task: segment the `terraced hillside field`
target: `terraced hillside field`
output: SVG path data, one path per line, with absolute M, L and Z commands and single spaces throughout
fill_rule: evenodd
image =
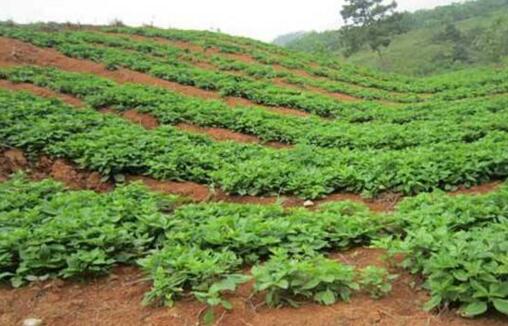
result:
M 508 188 L 504 183 L 508 173 L 508 70 L 477 69 L 421 79 L 386 74 L 219 33 L 127 27 L 94 27 L 50 24 L 18 25 L 0 23 L 0 279 L 6 283 L 0 290 L 0 325 L 17 325 L 32 315 L 51 325 L 193 325 L 197 323 L 231 325 L 502 325 L 508 322 Z

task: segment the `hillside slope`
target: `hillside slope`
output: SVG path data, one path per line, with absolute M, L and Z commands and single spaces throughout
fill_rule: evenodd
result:
M 412 13 L 405 13 L 402 23 L 406 32 L 394 37 L 392 43 L 383 52 L 382 58 L 376 53 L 366 49 L 344 59 L 351 63 L 363 65 L 381 70 L 412 75 L 426 75 L 484 65 L 506 64 L 508 55 L 508 0 L 488 0 L 486 1 L 472 1 L 440 7 L 430 10 L 423 10 Z M 329 31 L 320 33 L 311 32 L 285 43 L 284 46 L 296 50 L 323 53 L 333 53 L 338 57 L 342 57 L 340 31 Z M 454 39 L 450 33 L 458 33 L 462 34 Z M 488 49 L 486 42 L 492 45 L 492 49 Z M 456 31 L 449 32 L 451 25 Z
M 0 289 L 0 324 L 15 325 L 35 314 L 51 325 L 85 324 L 94 325 L 177 325 L 211 323 L 230 325 L 335 325 L 338 321 L 362 325 L 381 324 L 501 326 L 507 323 L 508 188 L 504 181 L 508 175 L 508 69 L 481 68 L 421 78 L 385 73 L 244 38 L 217 33 L 145 27 L 37 24 L 23 25 L 0 23 L 0 279 L 20 289 L 5 286 Z M 394 254 L 391 261 L 381 259 L 387 253 Z M 468 321 L 461 317 L 483 316 Z

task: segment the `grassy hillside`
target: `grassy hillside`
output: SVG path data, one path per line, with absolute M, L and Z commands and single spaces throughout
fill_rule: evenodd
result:
M 454 311 L 465 317 L 487 315 L 471 321 L 471 325 L 504 325 L 508 318 L 508 189 L 501 184 L 508 176 L 508 69 L 481 68 L 422 78 L 383 73 L 330 58 L 293 51 L 257 41 L 218 33 L 144 27 L 39 24 L 23 25 L 0 23 L 0 279 L 16 287 L 50 278 L 89 279 L 129 266 L 138 274 L 117 273 L 104 281 L 124 284 L 115 297 L 98 300 L 98 293 L 116 289 L 100 286 L 89 296 L 62 291 L 55 295 L 41 295 L 40 291 L 60 291 L 63 286 L 35 286 L 37 303 L 46 302 L 50 308 L 37 310 L 51 326 L 81 312 L 85 320 L 108 318 L 108 324 L 171 325 L 210 323 L 265 325 L 330 325 L 353 316 L 366 324 L 378 323 L 381 310 L 389 312 L 388 325 L 438 320 L 440 325 L 464 323 Z M 28 315 L 17 298 L 24 291 L 1 287 L 0 296 L 9 302 L 0 318 L 13 325 Z M 116 299 L 130 305 L 126 315 L 111 306 Z M 379 258 L 387 253 L 403 258 L 386 262 Z M 177 308 L 142 308 L 141 302 Z M 487 311 L 499 311 L 494 323 L 489 323 Z M 332 310 L 318 305 L 334 305 Z
M 284 45 L 289 48 L 304 51 L 323 53 L 334 53 L 337 57 L 341 57 L 349 62 L 387 71 L 412 75 L 426 75 L 484 65 L 502 65 L 508 63 L 508 2 L 503 0 L 490 0 L 486 1 L 478 1 L 439 7 L 433 10 L 424 10 L 405 15 L 402 23 L 407 32 L 394 37 L 392 43 L 383 52 L 382 57 L 372 51 L 365 49 L 346 59 L 342 57 L 340 31 L 331 31 L 320 33 L 309 33 Z M 486 49 L 485 43 L 481 41 L 488 33 L 492 34 L 489 41 L 501 44 L 493 50 L 500 54 L 500 58 L 494 58 Z M 450 25 L 455 27 L 462 34 L 460 40 L 455 41 L 440 37 Z

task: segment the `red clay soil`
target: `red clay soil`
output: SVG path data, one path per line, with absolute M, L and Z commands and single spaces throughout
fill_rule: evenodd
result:
M 157 37 L 128 34 L 127 36 L 135 40 L 142 41 L 154 41 L 160 44 L 165 45 L 173 46 L 183 50 L 187 50 L 193 52 L 211 55 L 219 54 L 225 57 L 249 63 L 259 63 L 250 56 L 242 54 L 226 53 L 222 53 L 219 48 L 213 47 L 205 48 L 197 44 L 190 42 L 186 41 L 172 40 L 165 38 L 161 37 Z M 118 33 L 114 33 L 107 32 L 107 34 L 110 34 L 126 36 L 126 34 Z
M 175 126 L 179 129 L 195 133 L 205 134 L 218 141 L 234 141 L 242 143 L 261 143 L 260 139 L 254 136 L 235 132 L 222 128 L 205 128 L 188 124 L 182 123 Z M 36 95 L 51 98 L 58 98 L 69 104 L 76 106 L 82 106 L 83 104 L 78 98 L 64 94 L 54 92 L 45 88 L 39 87 L 26 83 L 19 84 L 4 80 L 0 80 L 0 88 L 3 88 L 17 91 L 22 90 L 30 92 Z M 139 112 L 133 109 L 122 112 L 107 108 L 98 110 L 100 112 L 118 115 L 133 123 L 138 124 L 147 129 L 156 129 L 159 125 L 158 120 L 149 114 Z M 264 145 L 276 148 L 288 148 L 292 146 L 277 142 L 268 142 Z
M 188 95 L 206 98 L 219 98 L 219 93 L 207 91 L 201 89 L 172 82 L 167 81 L 134 71 L 126 69 L 107 70 L 104 65 L 93 62 L 89 60 L 75 59 L 66 56 L 53 49 L 47 48 L 39 48 L 28 43 L 17 40 L 0 37 L 0 66 L 8 66 L 26 64 L 55 67 L 60 69 L 74 72 L 89 73 L 108 78 L 120 83 L 137 83 L 162 87 Z
M 158 43 L 162 45 L 169 45 L 183 50 L 187 50 L 193 52 L 206 53 L 208 50 L 212 52 L 220 52 L 218 48 L 213 48 L 205 49 L 199 45 L 185 41 L 171 40 L 162 37 L 152 36 L 149 37 L 147 36 L 132 34 L 128 34 L 113 32 L 106 32 L 98 30 L 93 31 L 100 34 L 109 34 L 117 36 L 121 36 L 128 37 L 134 40 L 139 41 L 152 41 Z
M 366 205 L 371 211 L 376 212 L 389 212 L 393 211 L 395 207 L 403 198 L 401 194 L 393 193 L 384 193 L 373 199 L 368 199 L 364 198 L 357 194 L 345 193 L 335 193 L 337 194 L 332 194 L 324 198 L 317 201 L 316 204 L 321 204 L 331 202 L 343 201 L 347 200 L 355 202 Z
M 97 111 L 106 114 L 110 114 L 119 116 L 133 123 L 141 126 L 146 129 L 156 129 L 159 125 L 158 120 L 152 116 L 148 114 L 142 113 L 135 110 L 120 111 L 108 108 L 104 108 Z
M 158 127 L 159 125 L 158 120 L 154 117 L 150 115 L 145 113 L 141 113 L 135 110 L 128 110 L 124 112 L 123 111 L 122 115 L 124 118 L 134 123 L 140 124 L 142 126 L 147 129 L 154 129 Z
M 68 188 L 75 190 L 80 190 L 84 189 L 102 192 L 111 191 L 115 186 L 110 182 L 103 182 L 101 175 L 97 172 L 92 172 L 77 168 L 74 164 L 68 162 L 62 159 L 53 160 L 47 157 L 43 156 L 36 163 L 32 171 L 32 177 L 37 180 L 43 179 L 49 177 L 61 182 Z
M 192 182 L 162 181 L 146 176 L 130 175 L 126 177 L 127 182 L 139 181 L 145 184 L 151 190 L 164 193 L 183 196 L 195 202 L 212 201 L 246 204 L 259 204 L 263 205 L 279 203 L 285 207 L 306 207 L 313 209 L 324 203 L 349 200 L 366 205 L 372 212 L 391 212 L 403 198 L 401 194 L 391 193 L 385 193 L 374 199 L 366 199 L 357 194 L 345 193 L 330 194 L 324 198 L 313 201 L 304 205 L 305 201 L 300 198 L 289 196 L 248 196 L 230 195 L 219 189 L 212 189 L 205 185 Z M 78 168 L 73 164 L 62 159 L 53 159 L 42 156 L 34 163 L 27 160 L 23 152 L 16 149 L 11 149 L 0 152 L 0 181 L 5 180 L 13 171 L 24 170 L 34 179 L 38 180 L 49 177 L 61 182 L 71 189 L 88 189 L 101 192 L 113 190 L 114 186 L 111 182 L 103 182 L 99 173 Z M 464 193 L 473 195 L 487 193 L 496 189 L 502 183 L 498 181 L 489 183 L 449 193 L 453 195 Z
M 210 189 L 208 186 L 191 182 L 160 181 L 146 176 L 128 176 L 126 181 L 142 181 L 150 190 L 171 194 L 182 195 L 196 202 L 207 201 L 214 201 L 244 204 L 255 204 L 266 205 L 278 203 L 285 207 L 304 207 L 304 200 L 296 197 L 286 196 L 243 196 L 226 194 L 219 189 Z M 349 200 L 364 204 L 371 210 L 375 212 L 391 212 L 401 197 L 395 194 L 390 196 L 381 196 L 375 199 L 367 199 L 355 194 L 333 194 L 322 199 L 314 201 L 307 208 L 317 208 L 320 204 L 328 202 Z
M 221 128 L 217 128 L 201 127 L 185 123 L 180 123 L 176 125 L 177 128 L 193 133 L 207 134 L 212 138 L 218 141 L 226 141 L 230 140 L 242 143 L 249 143 L 251 144 L 260 143 L 259 138 L 254 136 L 243 134 L 231 131 L 227 129 Z
M 3 88 L 15 91 L 27 91 L 39 96 L 49 98 L 58 98 L 66 103 L 75 106 L 79 106 L 77 107 L 83 106 L 83 102 L 75 97 L 60 93 L 54 92 L 46 88 L 36 86 L 32 84 L 26 83 L 15 83 L 5 80 L 0 80 L 0 88 Z
M 290 148 L 292 145 L 285 144 L 278 142 L 271 142 L 263 143 L 258 137 L 251 135 L 244 134 L 236 132 L 223 128 L 201 127 L 195 125 L 184 123 L 178 123 L 176 127 L 187 132 L 203 134 L 207 135 L 217 141 L 232 141 L 241 143 L 254 144 L 262 144 L 271 147 L 280 149 L 283 148 Z
M 12 289 L 7 286 L 0 288 L 0 324 L 8 326 L 20 325 L 25 318 L 39 318 L 47 325 L 57 326 L 86 325 L 100 326 L 133 325 L 171 326 L 200 325 L 200 317 L 206 307 L 192 298 L 183 298 L 173 307 L 146 307 L 141 304 L 144 293 L 150 289 L 150 282 L 146 281 L 142 272 L 136 267 L 118 267 L 108 276 L 83 282 L 54 280 L 34 283 L 18 289 Z M 425 292 L 411 287 L 412 282 L 421 282 L 405 272 L 390 266 L 380 258 L 384 251 L 373 249 L 359 248 L 354 250 L 332 255 L 335 259 L 354 265 L 360 268 L 369 265 L 384 266 L 400 276 L 394 281 L 392 293 L 381 299 L 375 300 L 362 293 L 353 294 L 350 303 L 340 302 L 330 306 L 322 306 L 310 303 L 304 303 L 298 308 L 270 308 L 263 304 L 263 293 L 251 296 L 252 282 L 240 287 L 236 292 L 228 295 L 228 299 L 233 305 L 232 311 L 227 312 L 217 307 L 215 325 L 228 326 L 246 325 L 251 326 L 334 326 L 338 325 L 357 326 L 377 325 L 388 326 L 398 325 L 417 326 L 499 326 L 508 324 L 508 318 L 495 314 L 471 320 L 460 318 L 452 309 L 435 314 L 422 311 L 421 306 L 429 298 Z
M 275 70 L 280 71 L 287 71 L 292 72 L 302 77 L 309 78 L 320 79 L 324 80 L 324 78 L 315 76 L 311 74 L 306 71 L 299 69 L 291 69 L 281 66 L 283 65 L 277 64 L 273 64 L 272 66 Z M 315 65 L 318 67 L 319 67 L 317 64 Z
M 279 107 L 268 107 L 255 104 L 248 100 L 243 98 L 231 97 L 226 97 L 225 100 L 227 104 L 233 107 L 238 106 L 254 106 L 262 108 L 274 112 L 284 115 L 297 116 L 305 117 L 310 115 L 310 113 L 290 108 L 278 106 Z
M 235 132 L 224 128 L 215 128 L 201 127 L 185 123 L 178 123 L 175 127 L 186 132 L 202 134 L 206 135 L 217 141 L 233 141 L 241 143 L 261 144 L 260 138 L 253 136 Z M 138 124 L 147 129 L 156 129 L 159 125 L 158 120 L 149 114 L 139 112 L 133 109 L 127 111 L 121 112 L 112 109 L 107 108 L 99 110 L 102 113 L 118 115 L 133 123 Z M 288 148 L 292 146 L 277 142 L 268 142 L 262 144 L 274 148 Z
M 0 173 L 1 179 L 5 180 L 9 175 L 17 171 L 22 170 L 26 172 L 32 179 L 39 180 L 50 177 L 61 182 L 70 189 L 87 189 L 101 192 L 113 190 L 113 184 L 102 181 L 100 173 L 87 171 L 78 168 L 72 164 L 62 159 L 51 159 L 45 156 L 40 157 L 36 162 L 30 162 L 23 152 L 17 149 L 9 149 L 0 152 Z
M 468 188 L 463 187 L 459 187 L 457 190 L 447 193 L 453 196 L 454 195 L 459 195 L 463 194 L 470 195 L 476 195 L 488 193 L 496 190 L 503 183 L 500 181 L 493 181 L 491 182 L 485 183 L 480 185 L 476 185 Z
M 34 65 L 54 67 L 63 70 L 74 72 L 89 73 L 114 80 L 119 83 L 135 83 L 162 87 L 189 96 L 193 96 L 208 99 L 219 99 L 220 96 L 218 92 L 203 90 L 196 87 L 188 86 L 168 81 L 130 70 L 121 68 L 116 70 L 107 70 L 104 65 L 87 60 L 70 58 L 53 49 L 47 48 L 40 48 L 18 40 L 0 37 L 0 67 L 20 65 Z M 287 114 L 302 115 L 308 115 L 304 112 L 292 109 L 264 106 L 256 104 L 246 99 L 240 98 L 236 98 L 237 102 L 244 106 L 256 106 L 270 111 L 277 112 L 281 111 Z M 230 99 L 225 102 L 230 104 Z
M 24 153 L 17 149 L 9 149 L 0 152 L 0 181 L 4 181 L 13 173 L 20 170 L 25 171 L 33 180 L 39 180 L 50 177 L 62 183 L 71 189 L 88 189 L 101 192 L 113 190 L 114 186 L 111 182 L 103 182 L 100 175 L 96 172 L 91 172 L 78 168 L 73 164 L 61 159 L 53 160 L 44 156 L 40 158 L 35 162 L 29 162 Z M 211 190 L 208 186 L 191 182 L 161 181 L 145 176 L 137 176 L 131 175 L 126 177 L 127 182 L 140 181 L 153 191 L 182 196 L 186 197 L 196 202 L 203 202 L 212 200 L 239 203 L 264 204 L 273 204 L 278 200 L 274 197 L 236 196 L 230 196 L 220 191 Z
M 150 177 L 144 176 L 135 176 L 131 175 L 126 178 L 128 182 L 140 181 L 153 191 L 184 196 L 196 202 L 213 201 L 220 201 L 233 203 L 252 204 L 274 204 L 278 199 L 274 197 L 250 196 L 240 196 L 228 195 L 217 189 L 211 189 L 206 185 L 190 182 L 164 181 L 156 180 Z
M 274 78 L 270 80 L 272 80 L 274 84 L 282 87 L 289 88 L 297 89 L 303 91 L 308 91 L 330 97 L 330 98 L 341 101 L 345 101 L 349 102 L 362 100 L 360 99 L 347 94 L 335 92 L 330 92 L 324 89 L 316 87 L 310 85 L 306 85 L 302 86 L 297 84 L 293 84 L 283 78 Z
M 213 48 L 205 49 L 199 45 L 185 41 L 171 40 L 161 37 L 150 36 L 150 37 L 146 36 L 131 34 L 127 34 L 112 32 L 101 32 L 107 34 L 126 36 L 138 41 L 153 41 L 159 43 L 163 45 L 170 45 L 178 48 L 184 50 L 188 50 L 193 52 L 206 53 L 208 49 L 208 51 L 215 52 L 219 52 L 219 48 Z
M 340 101 L 345 101 L 350 102 L 355 101 L 359 101 L 360 99 L 347 94 L 335 92 L 331 92 L 315 87 L 307 85 L 305 87 L 309 90 L 313 92 L 328 96 Z
M 157 37 L 147 37 L 136 35 L 129 35 L 132 39 L 143 41 L 156 41 L 157 43 L 175 46 L 179 48 L 206 54 L 215 54 L 219 53 L 223 57 L 239 61 L 250 64 L 262 64 L 248 54 L 234 53 L 220 53 L 219 49 L 205 49 L 189 42 L 178 41 L 174 41 Z M 330 92 L 324 89 L 307 85 L 303 88 L 298 85 L 289 83 L 280 78 L 275 78 L 271 80 L 277 85 L 283 87 L 310 91 L 331 97 L 331 98 L 343 101 L 357 101 L 361 99 L 349 95 L 335 92 Z M 298 69 L 289 69 L 277 64 L 271 66 L 277 71 L 293 73 L 298 76 L 320 80 L 326 80 L 325 78 L 313 76 L 305 71 Z M 206 70 L 217 70 L 218 68 L 214 65 L 208 62 L 193 62 L 193 65 Z M 229 71 L 228 73 L 240 76 L 246 76 L 246 74 L 242 72 L 237 72 Z
M 8 149 L 6 150 L 0 151 L 0 180 L 5 181 L 10 174 L 19 170 L 24 169 L 28 166 L 28 161 L 22 151 L 14 149 Z
M 150 190 L 169 194 L 178 195 L 187 197 L 192 200 L 197 202 L 208 201 L 212 196 L 210 189 L 205 185 L 189 182 L 166 181 L 162 181 L 156 180 L 151 177 L 130 175 L 126 177 L 127 182 L 134 182 L 139 181 L 146 185 Z

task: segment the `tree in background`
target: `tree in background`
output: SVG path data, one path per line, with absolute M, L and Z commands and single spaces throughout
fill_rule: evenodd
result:
M 442 57 L 444 57 L 453 63 L 466 63 L 470 61 L 470 48 L 472 41 L 471 36 L 459 30 L 454 23 L 448 23 L 443 30 L 436 33 L 433 37 L 433 41 L 437 43 L 447 43 L 451 45 L 451 53 L 445 57 L 441 54 L 437 55 L 437 59 L 442 60 Z
M 366 45 L 381 56 L 381 50 L 389 45 L 393 36 L 402 32 L 400 21 L 403 15 L 395 12 L 398 3 L 394 1 L 384 5 L 384 0 L 346 0 L 346 3 L 343 7 L 340 13 L 346 24 L 342 30 L 342 41 L 345 49 L 344 54 L 349 56 L 358 51 Z
M 479 35 L 475 41 L 475 45 L 478 50 L 482 53 L 486 60 L 497 63 L 501 61 L 504 56 L 508 55 L 508 19 L 504 18 L 499 18 L 492 22 L 481 35 Z

